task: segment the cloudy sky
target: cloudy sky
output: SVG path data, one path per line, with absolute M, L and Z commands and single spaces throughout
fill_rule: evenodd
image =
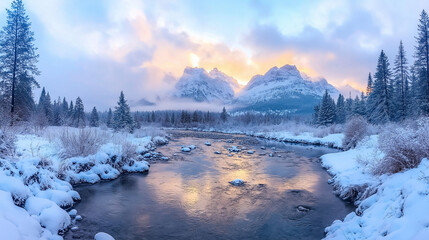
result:
M 392 62 L 400 40 L 404 42 L 408 55 L 412 56 L 417 23 L 421 10 L 428 6 L 426 0 L 369 0 L 353 1 L 327 0 L 323 1 L 261 0 L 105 0 L 24 0 L 35 34 L 40 56 L 39 67 L 42 73 L 38 81 L 50 91 L 52 97 L 64 96 L 70 100 L 80 96 L 88 107 L 96 105 L 101 109 L 114 105 L 121 89 L 130 101 L 146 98 L 151 101 L 161 98 L 170 91 L 186 66 L 198 66 L 210 70 L 215 67 L 245 84 L 254 74 L 263 74 L 271 67 L 293 64 L 311 76 L 323 76 L 336 87 L 348 84 L 361 89 L 365 87 L 368 71 L 374 72 L 378 54 L 382 48 L 386 51 Z M 10 0 L 0 0 L 0 9 L 9 8 Z M 5 24 L 5 10 L 0 12 L 0 24 Z

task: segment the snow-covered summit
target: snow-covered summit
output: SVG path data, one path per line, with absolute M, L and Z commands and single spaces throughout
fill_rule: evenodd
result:
M 228 103 L 232 101 L 234 97 L 234 89 L 239 88 L 238 82 L 233 78 L 223 73 L 216 68 L 209 72 L 202 68 L 196 68 L 186 67 L 182 76 L 176 84 L 174 96 L 181 98 L 189 98 L 199 102 L 219 102 Z
M 339 94 L 338 90 L 330 84 L 323 78 L 314 79 L 301 72 L 293 65 L 286 65 L 280 68 L 276 67 L 271 68 L 268 72 L 263 75 L 257 75 L 253 77 L 247 85 L 240 93 L 237 98 L 237 103 L 247 106 L 257 106 L 256 108 L 278 109 L 290 109 L 290 110 L 302 108 L 301 104 L 308 103 L 311 108 L 318 102 L 326 90 L 335 97 Z

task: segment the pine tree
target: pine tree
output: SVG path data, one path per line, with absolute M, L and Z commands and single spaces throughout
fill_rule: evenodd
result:
M 110 107 L 107 115 L 106 124 L 106 125 L 108 128 L 112 128 L 112 122 L 113 114 L 111 109 Z
M 170 118 L 168 112 L 166 111 L 165 113 L 164 122 L 166 125 L 170 124 Z
M 176 113 L 172 112 L 171 119 L 171 124 L 174 125 L 175 123 L 175 114 Z
M 152 110 L 151 117 L 151 122 L 156 122 L 155 112 L 153 111 Z
M 388 59 L 384 52 L 385 51 L 381 51 L 378 61 L 377 68 L 375 75 L 375 80 L 373 85 L 373 89 L 368 98 L 370 103 L 369 108 L 369 121 L 376 124 L 380 124 L 385 123 L 389 121 L 391 117 L 391 106 L 392 102 L 391 99 L 390 84 L 391 72 Z
M 54 101 L 53 106 L 53 123 L 51 123 L 55 126 L 60 126 L 62 125 L 61 116 L 61 108 L 59 103 L 60 99 L 57 100 L 59 101 Z
M 360 99 L 357 95 L 353 101 L 353 111 L 352 109 L 353 115 L 365 116 L 366 115 L 365 102 L 363 93 L 362 91 L 361 97 Z
M 68 114 L 69 108 L 68 103 L 65 98 L 64 96 L 61 106 L 61 125 L 63 125 L 67 123 L 68 123 L 69 119 L 68 118 Z
M 73 113 L 72 121 L 72 125 L 75 127 L 84 127 L 85 125 L 85 118 L 84 107 L 83 102 L 79 96 L 76 100 Z
M 199 122 L 198 112 L 196 111 L 194 111 L 193 114 L 192 118 L 192 122 Z
M 118 104 L 115 108 L 113 119 L 113 126 L 116 131 L 123 130 L 125 130 L 129 132 L 133 132 L 134 130 L 135 125 L 132 117 L 130 113 L 130 108 L 125 99 L 123 92 L 121 91 L 119 99 Z
M 93 107 L 93 108 L 91 112 L 89 124 L 90 127 L 98 127 L 99 125 L 99 117 L 98 113 L 96 109 L 96 107 Z
M 222 121 L 223 122 L 225 123 L 227 121 L 228 117 L 228 113 L 226 111 L 225 107 L 223 107 L 220 117 Z
M 320 106 L 319 104 L 314 106 L 313 121 L 314 124 L 319 124 L 319 118 Z M 249 120 L 248 122 L 250 122 L 250 118 L 250 114 L 247 116 L 246 116 Z M 247 112 L 246 115 L 248 114 Z
M 415 52 L 414 56 L 416 60 L 415 66 L 416 74 L 418 77 L 420 86 L 419 97 L 421 111 L 425 115 L 429 115 L 429 18 L 424 9 L 420 16 L 418 27 L 418 36 L 416 37 L 417 45 L 415 48 Z
M 394 79 L 393 100 L 394 104 L 393 104 L 393 109 L 392 113 L 394 113 L 393 120 L 398 121 L 403 121 L 406 117 L 407 101 L 406 99 L 408 95 L 408 80 L 409 76 L 408 69 L 408 63 L 402 41 L 400 41 L 399 50 L 398 48 L 398 53 L 395 59 L 393 71 L 394 75 Z
M 32 88 L 39 86 L 35 78 L 39 73 L 36 64 L 38 60 L 37 49 L 34 45 L 34 33 L 30 30 L 31 24 L 25 10 L 22 0 L 14 0 L 11 5 L 11 9 L 7 9 L 7 22 L 0 33 L 0 92 L 3 96 L 3 100 L 10 106 L 10 111 L 13 119 L 16 113 L 21 118 L 28 118 L 34 106 Z
M 372 77 L 370 72 L 368 75 L 368 79 L 366 91 L 366 96 L 369 96 L 370 92 L 371 93 L 373 85 L 373 82 Z
M 345 104 L 346 116 L 346 120 L 350 118 L 353 114 L 353 100 L 350 95 L 349 98 L 346 99 Z
M 411 69 L 410 74 L 411 72 L 410 81 L 410 85 L 409 96 L 407 99 L 409 108 L 408 106 L 407 116 L 413 117 L 414 118 L 420 115 L 420 108 L 419 106 L 421 105 L 418 97 L 419 93 L 419 82 L 417 77 L 415 73 L 415 68 L 414 65 Z
M 334 101 L 330 95 L 327 90 L 325 90 L 325 94 L 323 96 L 318 115 L 318 123 L 321 125 L 329 125 L 334 123 L 336 118 L 336 109 L 335 103 Z
M 341 94 L 340 93 L 337 100 L 336 109 L 336 122 L 342 124 L 340 123 L 345 123 L 346 119 L 346 114 L 345 103 L 344 96 Z
M 73 121 L 74 109 L 73 101 L 70 101 L 69 109 L 68 111 L 68 115 L 69 123 L 67 124 L 71 125 Z

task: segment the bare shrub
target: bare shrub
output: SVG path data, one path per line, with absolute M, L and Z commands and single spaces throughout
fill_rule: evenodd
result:
M 63 148 L 63 153 L 64 157 L 87 156 L 96 153 L 104 142 L 104 139 L 99 132 L 95 129 L 88 128 L 72 129 L 76 131 L 71 131 L 70 129 L 66 128 L 60 136 L 60 140 Z
M 358 142 L 362 140 L 367 134 L 368 130 L 368 124 L 366 120 L 362 117 L 360 116 L 356 116 L 352 118 L 345 124 L 344 131 L 344 137 L 342 145 L 345 150 L 348 150 L 352 148 L 355 148 Z
M 121 143 L 122 151 L 122 156 L 124 159 L 128 159 L 135 158 L 137 154 L 136 147 L 135 145 L 130 142 L 126 140 Z
M 404 127 L 388 128 L 379 136 L 379 149 L 385 153 L 384 159 L 380 160 L 374 172 L 377 174 L 394 173 L 402 171 L 406 169 L 414 168 L 418 166 L 423 158 L 429 157 L 429 118 L 425 118 L 417 120 L 417 125 Z

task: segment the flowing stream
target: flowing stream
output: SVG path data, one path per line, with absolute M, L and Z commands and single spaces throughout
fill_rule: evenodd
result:
M 329 148 L 287 144 L 238 135 L 179 131 L 172 131 L 172 139 L 169 144 L 156 150 L 171 158 L 166 162 L 152 163 L 149 174 L 134 174 L 124 175 L 113 181 L 75 187 L 83 199 L 75 207 L 84 220 L 75 223 L 80 229 L 66 233 L 65 239 L 91 239 L 99 231 L 107 232 L 118 240 L 135 239 L 320 239 L 324 237 L 324 228 L 328 226 L 336 219 L 341 219 L 354 209 L 353 205 L 336 197 L 331 186 L 327 182 L 329 175 L 321 166 L 318 158 L 324 154 L 337 151 Z M 181 145 L 195 145 L 196 149 L 188 153 L 181 153 Z M 237 178 L 243 179 L 246 183 L 241 186 L 233 186 L 228 182 Z M 227 147 L 236 146 L 247 149 L 230 155 Z M 205 141 L 210 141 L 212 146 L 205 146 Z M 254 154 L 248 154 L 247 150 L 254 150 Z M 214 154 L 218 150 L 222 154 Z

